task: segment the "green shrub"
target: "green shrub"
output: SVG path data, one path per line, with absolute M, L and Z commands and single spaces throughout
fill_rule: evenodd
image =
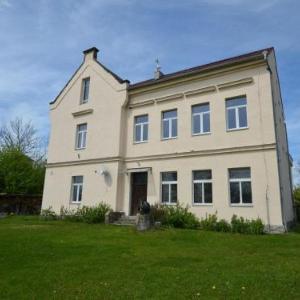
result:
M 48 209 L 42 209 L 40 214 L 40 218 L 44 220 L 55 220 L 57 219 L 57 215 L 56 214 L 52 209 L 51 205 Z
M 259 218 L 258 218 L 255 220 L 251 220 L 245 219 L 242 217 L 238 217 L 235 215 L 233 215 L 231 220 L 231 224 L 232 232 L 236 233 L 249 234 L 263 234 L 264 232 L 264 225 L 261 219 Z
M 152 223 L 159 222 L 161 222 L 161 224 L 165 224 L 166 223 L 166 219 L 167 211 L 166 206 L 161 206 L 158 204 L 153 204 L 155 205 L 151 205 L 150 210 L 150 219 Z
M 205 218 L 200 220 L 200 228 L 204 230 L 215 231 L 216 231 L 217 227 L 217 215 L 215 214 L 210 214 Z
M 62 207 L 60 212 L 61 214 L 62 219 L 63 219 L 75 222 L 96 223 L 104 223 L 105 219 L 105 216 L 107 212 L 111 211 L 111 209 L 109 205 L 105 203 L 102 202 L 96 206 L 88 207 L 89 206 L 84 206 L 81 208 L 76 209 L 78 210 L 68 210 L 63 207 Z
M 216 225 L 215 230 L 219 232 L 229 232 L 231 231 L 231 227 L 230 223 L 223 219 L 222 219 L 216 223 Z
M 194 229 L 198 227 L 199 225 L 199 221 L 195 215 L 189 211 L 188 207 L 184 207 L 179 204 L 173 206 L 165 205 L 157 206 L 159 205 L 152 206 L 150 214 L 152 214 L 152 217 L 154 221 L 160 221 L 163 225 L 178 228 L 185 228 Z

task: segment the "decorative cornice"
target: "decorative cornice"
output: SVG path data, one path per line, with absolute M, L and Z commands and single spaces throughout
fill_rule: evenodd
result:
M 238 86 L 250 84 L 254 82 L 254 79 L 251 77 L 247 78 L 241 79 L 240 80 L 232 81 L 217 85 L 218 89 L 220 90 L 229 88 Z
M 209 86 L 207 87 L 206 87 L 194 90 L 187 91 L 184 93 L 186 97 L 197 95 L 209 93 L 214 92 L 217 90 L 215 86 Z
M 73 116 L 76 117 L 84 115 L 91 114 L 93 113 L 93 109 L 87 109 L 83 110 L 75 112 L 72 113 Z
M 179 158 L 191 157 L 200 156 L 207 156 L 227 154 L 242 152 L 264 151 L 267 150 L 276 150 L 276 145 L 277 144 L 273 143 L 272 144 L 260 145 L 244 146 L 238 147 L 234 147 L 218 149 L 212 149 L 196 151 L 192 151 L 176 153 L 164 154 L 152 155 L 136 157 L 129 157 L 124 159 L 125 162 L 131 162 L 147 160 L 155 160 Z
M 52 163 L 49 163 L 45 166 L 48 168 L 57 167 L 61 167 L 78 165 L 82 165 L 93 164 L 102 163 L 117 162 L 122 160 L 122 158 L 118 156 L 114 156 L 116 157 L 109 157 L 93 159 L 80 160 L 72 161 L 68 161 Z
M 234 147 L 216 149 L 212 149 L 193 151 L 188 151 L 184 152 L 152 155 L 129 157 L 124 158 L 117 156 L 113 157 L 109 157 L 94 159 L 83 160 L 64 162 L 51 163 L 47 164 L 46 168 L 57 167 L 61 167 L 79 165 L 83 165 L 100 163 L 117 162 L 134 162 L 141 161 L 162 160 L 178 158 L 186 158 L 200 156 L 210 156 L 237 153 L 276 150 L 276 143 L 271 143 L 269 144 Z
M 159 103 L 167 101 L 179 99 L 183 99 L 184 95 L 183 93 L 177 93 L 175 94 L 174 94 L 158 98 L 155 99 L 156 103 Z
M 143 101 L 141 102 L 133 103 L 129 104 L 129 108 L 131 108 L 129 109 L 142 106 L 151 105 L 155 103 L 155 100 L 154 99 L 150 99 L 150 100 Z

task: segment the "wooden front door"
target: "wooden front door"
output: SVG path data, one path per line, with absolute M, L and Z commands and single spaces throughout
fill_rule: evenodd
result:
M 143 201 L 147 200 L 147 180 L 148 176 L 147 172 L 137 172 L 131 174 L 131 200 L 130 215 L 136 215 L 140 206 L 142 202 Z

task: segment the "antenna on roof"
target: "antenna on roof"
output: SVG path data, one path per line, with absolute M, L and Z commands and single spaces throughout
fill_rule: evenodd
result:
M 158 57 L 155 61 L 156 65 L 156 68 L 154 74 L 154 79 L 158 79 L 162 77 L 163 75 L 162 71 L 161 73 L 161 68 L 160 63 Z

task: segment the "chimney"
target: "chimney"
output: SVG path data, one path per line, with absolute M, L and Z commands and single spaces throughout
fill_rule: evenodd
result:
M 159 63 L 159 61 L 160 60 L 156 59 L 156 69 L 154 73 L 154 78 L 155 80 L 159 79 L 164 75 L 162 71 L 161 73 L 161 67 Z
M 84 51 L 83 50 L 84 57 L 84 61 L 93 60 L 91 59 L 96 60 L 97 60 L 97 53 L 100 51 L 95 47 L 93 47 L 88 49 Z

